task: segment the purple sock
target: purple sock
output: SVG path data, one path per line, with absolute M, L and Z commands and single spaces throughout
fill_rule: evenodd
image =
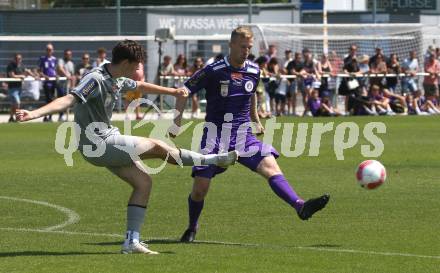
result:
M 275 175 L 269 178 L 269 184 L 274 193 L 298 211 L 303 207 L 304 201 L 300 198 L 289 184 L 285 177 L 281 174 L 277 175 Z
M 188 198 L 189 214 L 189 225 L 188 229 L 195 231 L 196 231 L 197 227 L 198 220 L 202 211 L 204 204 L 204 200 L 198 202 L 193 200 L 192 199 L 190 194 Z

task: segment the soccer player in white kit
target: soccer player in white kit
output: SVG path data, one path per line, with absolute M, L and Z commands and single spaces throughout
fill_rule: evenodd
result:
M 185 166 L 202 165 L 216 165 L 225 167 L 235 163 L 238 156 L 236 151 L 213 155 L 203 155 L 188 150 L 172 147 L 159 140 L 142 137 L 122 135 L 117 128 L 112 126 L 110 122 L 112 111 L 121 91 L 130 90 L 138 90 L 145 94 L 161 94 L 175 96 L 178 100 L 188 96 L 188 92 L 184 89 L 167 88 L 144 82 L 131 80 L 135 75 L 140 63 L 144 63 L 145 51 L 141 45 L 134 41 L 126 40 L 117 44 L 112 50 L 112 62 L 96 68 L 91 71 L 82 78 L 78 86 L 74 88 L 70 94 L 59 98 L 44 106 L 33 111 L 18 109 L 16 113 L 17 120 L 23 122 L 54 113 L 66 111 L 69 107 L 74 106 L 75 121 L 81 129 L 79 137 L 79 149 L 85 160 L 96 166 L 105 167 L 130 185 L 133 190 L 128 202 L 127 215 L 127 229 L 126 236 L 121 252 L 125 254 L 132 253 L 159 254 L 140 241 L 140 230 L 143 223 L 152 184 L 152 179 L 140 166 L 139 161 L 133 160 L 133 153 L 141 159 L 160 158 L 174 164 L 180 163 Z M 91 156 L 87 149 L 90 145 L 104 147 L 104 153 L 100 156 Z M 91 124 L 98 124 L 98 126 L 88 126 Z

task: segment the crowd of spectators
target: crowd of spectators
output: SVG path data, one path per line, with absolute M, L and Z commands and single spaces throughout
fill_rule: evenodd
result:
M 381 48 L 376 48 L 372 56 L 357 54 L 359 48 L 355 45 L 351 45 L 345 57 L 339 57 L 335 51 L 317 56 L 306 47 L 300 52 L 285 51 L 283 59 L 277 58 L 276 47 L 270 46 L 266 55 L 261 56 L 255 60 L 261 70 L 262 83 L 258 91 L 260 106 L 259 111 L 261 118 L 273 115 L 316 116 L 366 115 L 403 115 L 410 114 L 427 115 L 440 113 L 439 102 L 439 96 L 440 50 L 435 50 L 431 46 L 424 56 L 424 67 L 420 67 L 416 52 L 412 51 L 400 61 L 398 54 L 392 53 L 386 56 Z M 300 114 L 297 110 L 297 94 L 301 94 L 303 110 Z M 417 75 L 420 71 L 426 73 L 421 84 Z M 343 98 L 344 102 L 341 108 L 338 104 L 338 97 Z
M 440 49 L 429 47 L 422 62 L 418 59 L 417 52 L 411 50 L 407 56 L 399 56 L 395 53 L 385 54 L 381 48 L 376 48 L 371 55 L 359 55 L 357 45 L 351 45 L 345 56 L 339 56 L 336 51 L 332 51 L 328 54 L 315 55 L 309 48 L 304 48 L 301 52 L 285 51 L 283 58 L 279 58 L 276 45 L 270 45 L 267 52 L 258 57 L 251 54 L 248 58 L 260 66 L 261 80 L 257 88 L 258 106 L 258 112 L 261 118 L 284 115 L 297 116 L 331 116 L 354 115 L 405 115 L 409 114 L 428 115 L 440 113 L 439 98 Z M 204 65 L 202 58 L 195 58 L 193 66 L 189 67 L 184 55 L 179 55 L 173 66 L 171 56 L 165 56 L 159 75 L 164 76 L 190 76 L 197 70 L 224 57 L 220 54 L 206 61 Z M 192 116 L 197 117 L 199 112 L 196 94 L 192 99 Z M 423 78 L 416 74 L 422 72 L 428 73 Z M 166 85 L 171 83 L 166 81 L 160 82 Z M 300 103 L 296 98 L 301 98 Z
M 8 64 L 6 70 L 6 77 L 16 79 L 20 81 L 8 81 L 2 83 L 2 89 L 8 90 L 8 96 L 11 104 L 9 122 L 15 122 L 14 114 L 16 109 L 20 108 L 21 100 L 25 98 L 37 102 L 40 98 L 40 89 L 43 93 L 46 104 L 50 102 L 56 97 L 60 97 L 66 95 L 79 81 L 87 72 L 98 66 L 109 62 L 106 58 L 106 48 L 99 48 L 97 51 L 97 56 L 92 64 L 89 53 L 83 53 L 81 63 L 75 64 L 73 60 L 73 52 L 69 49 L 64 50 L 62 58 L 58 58 L 54 56 L 54 46 L 50 43 L 46 45 L 46 53 L 37 60 L 37 67 L 29 68 L 24 65 L 22 54 L 16 53 Z M 58 121 L 65 121 L 65 113 L 59 113 Z M 43 121 L 48 122 L 52 122 L 52 115 L 44 117 Z M 61 77 L 66 78 L 66 80 L 57 80 Z
M 285 49 L 284 56 L 280 59 L 275 45 L 270 45 L 266 53 L 258 57 L 251 54 L 248 58 L 260 66 L 261 80 L 257 88 L 258 110 L 260 117 L 265 118 L 275 115 L 306 116 L 376 115 L 404 115 L 408 114 L 427 115 L 440 114 L 439 99 L 440 50 L 430 46 L 423 57 L 424 68 L 415 51 L 408 52 L 408 56 L 399 56 L 395 53 L 385 54 L 381 48 L 376 48 L 371 56 L 358 54 L 358 47 L 354 44 L 349 47 L 345 56 L 339 56 L 334 50 L 327 54 L 316 55 L 306 47 L 300 53 Z M 62 58 L 55 58 L 53 44 L 46 44 L 46 54 L 39 58 L 37 68 L 31 69 L 24 66 L 21 54 L 15 54 L 13 60 L 7 65 L 6 77 L 24 80 L 15 82 L 3 83 L 2 87 L 7 88 L 11 103 L 11 115 L 9 121 L 13 123 L 15 110 L 20 106 L 20 98 L 27 97 L 38 100 L 40 90 L 44 91 L 44 96 L 47 103 L 58 97 L 65 95 L 79 82 L 83 75 L 95 67 L 107 63 L 105 48 L 98 48 L 93 63 L 89 53 L 83 53 L 80 64 L 75 64 L 72 57 L 73 53 L 69 48 L 65 50 Z M 196 56 L 189 65 L 185 55 L 179 54 L 174 63 L 171 55 L 164 56 L 158 70 L 157 83 L 181 87 L 185 79 L 204 67 L 225 57 L 221 53 L 206 60 Z M 196 118 L 200 116 L 199 98 L 194 94 L 191 98 L 191 115 Z M 180 80 L 168 79 L 159 80 L 159 76 L 171 76 L 180 77 Z M 127 94 L 127 103 L 139 96 Z M 58 117 L 59 122 L 65 120 L 63 112 Z M 43 121 L 52 121 L 52 116 L 46 116 Z M 65 81 L 53 80 L 59 77 L 66 77 Z M 42 77 L 42 81 L 25 80 Z M 424 77 L 417 76 L 420 72 L 428 73 Z M 140 118 L 138 108 L 135 115 Z M 297 107 L 301 103 L 303 107 Z

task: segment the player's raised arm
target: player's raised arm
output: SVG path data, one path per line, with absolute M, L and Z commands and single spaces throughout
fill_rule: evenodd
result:
M 67 95 L 59 98 L 35 110 L 31 111 L 26 110 L 22 109 L 16 109 L 16 120 L 22 122 L 27 121 L 39 118 L 48 115 L 52 114 L 66 111 L 68 108 L 73 106 L 77 102 L 77 98 L 71 94 Z
M 136 84 L 136 89 L 140 91 L 145 94 L 154 94 L 171 95 L 177 97 L 177 98 L 182 97 L 186 97 L 188 96 L 188 92 L 186 89 L 182 88 L 172 88 L 164 87 L 146 82 L 141 81 L 137 81 Z

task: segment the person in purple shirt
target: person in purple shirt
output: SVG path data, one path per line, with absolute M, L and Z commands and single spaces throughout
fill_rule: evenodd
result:
M 54 98 L 56 88 L 58 91 L 55 80 L 48 80 L 49 78 L 57 76 L 56 67 L 57 69 L 57 59 L 54 55 L 53 57 L 54 49 L 53 45 L 49 43 L 46 46 L 46 55 L 40 57 L 38 67 L 39 65 L 39 70 L 40 76 L 46 79 L 43 83 L 43 87 L 45 95 L 46 101 L 48 103 L 52 102 Z M 48 122 L 52 121 L 52 114 L 44 117 L 43 121 Z M 56 94 L 60 97 L 66 94 Z M 60 113 L 60 120 L 62 117 L 62 113 Z
M 207 107 L 206 111 L 205 126 L 201 143 L 202 153 L 213 154 L 236 149 L 239 153 L 238 162 L 267 179 L 270 187 L 277 196 L 294 208 L 300 219 L 307 220 L 315 213 L 325 207 L 329 199 L 327 194 L 304 202 L 292 188 L 279 167 L 276 160 L 279 154 L 272 146 L 262 143 L 252 133 L 249 122 L 253 121 L 256 125 L 258 131 L 265 132 L 257 113 L 257 107 L 256 88 L 259 82 L 260 74 L 258 65 L 246 60 L 253 45 L 253 33 L 248 27 L 238 27 L 231 33 L 230 48 L 230 54 L 221 60 L 205 67 L 190 78 L 184 85 L 191 93 L 197 92 L 202 89 L 206 90 Z M 194 241 L 198 227 L 198 221 L 204 205 L 204 199 L 207 194 L 211 179 L 227 169 L 210 165 L 193 168 L 192 175 L 194 179 L 193 189 L 188 198 L 189 212 L 189 225 L 181 238 L 181 242 L 190 242 Z M 175 119 L 174 129 L 172 135 L 177 134 L 186 100 L 180 100 L 175 104 L 179 114 Z M 226 136 L 230 133 L 230 137 Z
M 317 90 L 313 90 L 309 99 L 308 98 L 307 106 L 308 110 L 312 113 L 313 116 L 319 116 L 322 105 L 321 99 Z

